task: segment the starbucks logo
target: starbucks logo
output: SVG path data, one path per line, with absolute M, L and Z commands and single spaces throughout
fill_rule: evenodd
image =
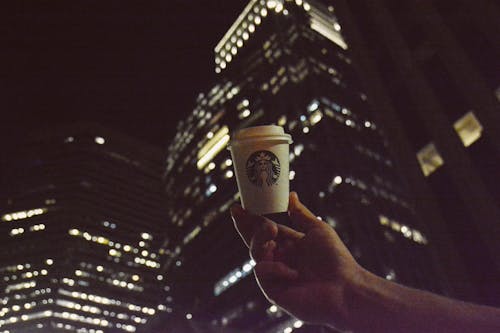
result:
M 262 187 L 265 185 L 270 186 L 274 184 L 278 181 L 280 174 L 280 163 L 278 158 L 272 152 L 263 150 L 261 151 L 257 151 L 251 154 L 246 163 L 246 171 L 248 178 L 250 182 L 257 186 Z

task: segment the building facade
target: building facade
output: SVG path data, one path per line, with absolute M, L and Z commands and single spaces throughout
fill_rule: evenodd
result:
M 161 267 L 168 239 L 165 202 L 161 184 L 162 151 L 95 125 L 81 125 L 55 131 L 48 130 L 31 136 L 7 153 L 8 160 L 2 161 L 3 176 L 0 233 L 2 246 L 0 272 L 0 332 L 134 332 L 158 312 L 168 311 L 168 287 L 164 283 Z
M 427 220 L 434 242 L 439 248 L 441 266 L 449 277 L 453 295 L 470 301 L 499 306 L 500 294 L 499 226 L 500 212 L 499 174 L 497 170 L 500 163 L 500 119 L 498 61 L 500 55 L 496 33 L 500 28 L 497 18 L 500 12 L 498 4 L 488 0 L 475 3 L 467 1 L 396 1 L 388 0 L 373 2 L 337 0 L 336 12 L 344 23 L 346 35 L 352 45 L 353 57 L 362 68 L 365 85 L 372 102 L 379 108 L 378 118 L 386 124 L 387 134 L 400 144 L 390 147 L 399 158 L 411 188 L 418 198 L 417 210 L 423 220 Z
M 168 281 L 173 285 L 178 318 L 191 322 L 192 326 L 220 332 L 316 332 L 329 329 L 307 326 L 268 303 L 260 293 L 252 276 L 253 261 L 249 260 L 247 251 L 235 232 L 227 209 L 239 199 L 230 157 L 226 148 L 232 132 L 250 126 L 272 124 L 282 125 L 294 140 L 290 148 L 290 173 L 291 189 L 297 191 L 308 207 L 335 229 L 360 263 L 380 276 L 409 285 L 437 292 L 444 291 L 429 249 L 425 226 L 416 218 L 406 183 L 400 178 L 388 149 L 390 145 L 368 102 L 337 18 L 334 7 L 315 1 L 271 1 L 251 0 L 215 48 L 215 70 L 218 75 L 218 82 L 208 91 L 199 95 L 193 112 L 177 126 L 177 134 L 168 149 L 165 176 L 165 189 L 172 203 L 169 217 L 179 234 L 171 243 L 171 257 L 168 263 Z

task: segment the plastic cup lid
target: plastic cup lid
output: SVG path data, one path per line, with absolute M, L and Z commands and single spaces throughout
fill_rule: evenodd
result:
M 242 129 L 233 134 L 232 142 L 234 144 L 235 141 L 243 141 L 257 139 L 262 139 L 265 137 L 272 140 L 276 140 L 278 139 L 287 141 L 289 143 L 293 142 L 290 135 L 285 133 L 283 127 L 275 125 L 268 125 L 264 126 L 256 126 Z

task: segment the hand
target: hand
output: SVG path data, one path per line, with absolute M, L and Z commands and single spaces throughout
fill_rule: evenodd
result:
M 296 230 L 275 223 L 264 217 L 251 214 L 236 204 L 230 209 L 236 228 L 243 240 L 250 250 L 250 254 L 256 263 L 254 271 L 258 284 L 269 301 L 276 304 L 297 318 L 308 322 L 326 324 L 342 329 L 349 325 L 349 315 L 347 294 L 362 279 L 364 270 L 358 265 L 335 231 L 328 225 L 320 220 L 301 203 L 296 193 L 291 192 L 289 203 L 289 215 Z

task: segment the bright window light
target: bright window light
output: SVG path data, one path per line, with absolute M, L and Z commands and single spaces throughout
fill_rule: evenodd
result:
M 200 150 L 197 155 L 198 157 L 197 166 L 200 171 L 219 153 L 224 149 L 229 141 L 230 137 L 228 133 L 229 133 L 229 128 L 226 126 L 224 126 L 215 134 L 213 138 L 208 141 Z
M 472 111 L 470 111 L 463 116 L 454 123 L 454 128 L 461 140 L 465 147 L 469 147 L 471 145 L 481 137 L 483 128 L 481 124 Z
M 105 139 L 102 137 L 98 136 L 94 138 L 95 143 L 96 143 L 101 145 L 105 143 Z
M 31 218 L 31 217 L 43 214 L 47 212 L 47 208 L 36 208 L 36 209 L 14 212 L 13 213 L 5 214 L 2 216 L 2 220 L 6 222 L 14 221 L 24 219 Z
M 151 234 L 144 232 L 142 233 L 141 234 L 141 238 L 147 240 L 152 240 L 153 238 Z
M 444 164 L 444 160 L 439 153 L 435 145 L 431 142 L 420 150 L 417 154 L 417 159 L 421 167 L 423 174 L 427 177 Z

